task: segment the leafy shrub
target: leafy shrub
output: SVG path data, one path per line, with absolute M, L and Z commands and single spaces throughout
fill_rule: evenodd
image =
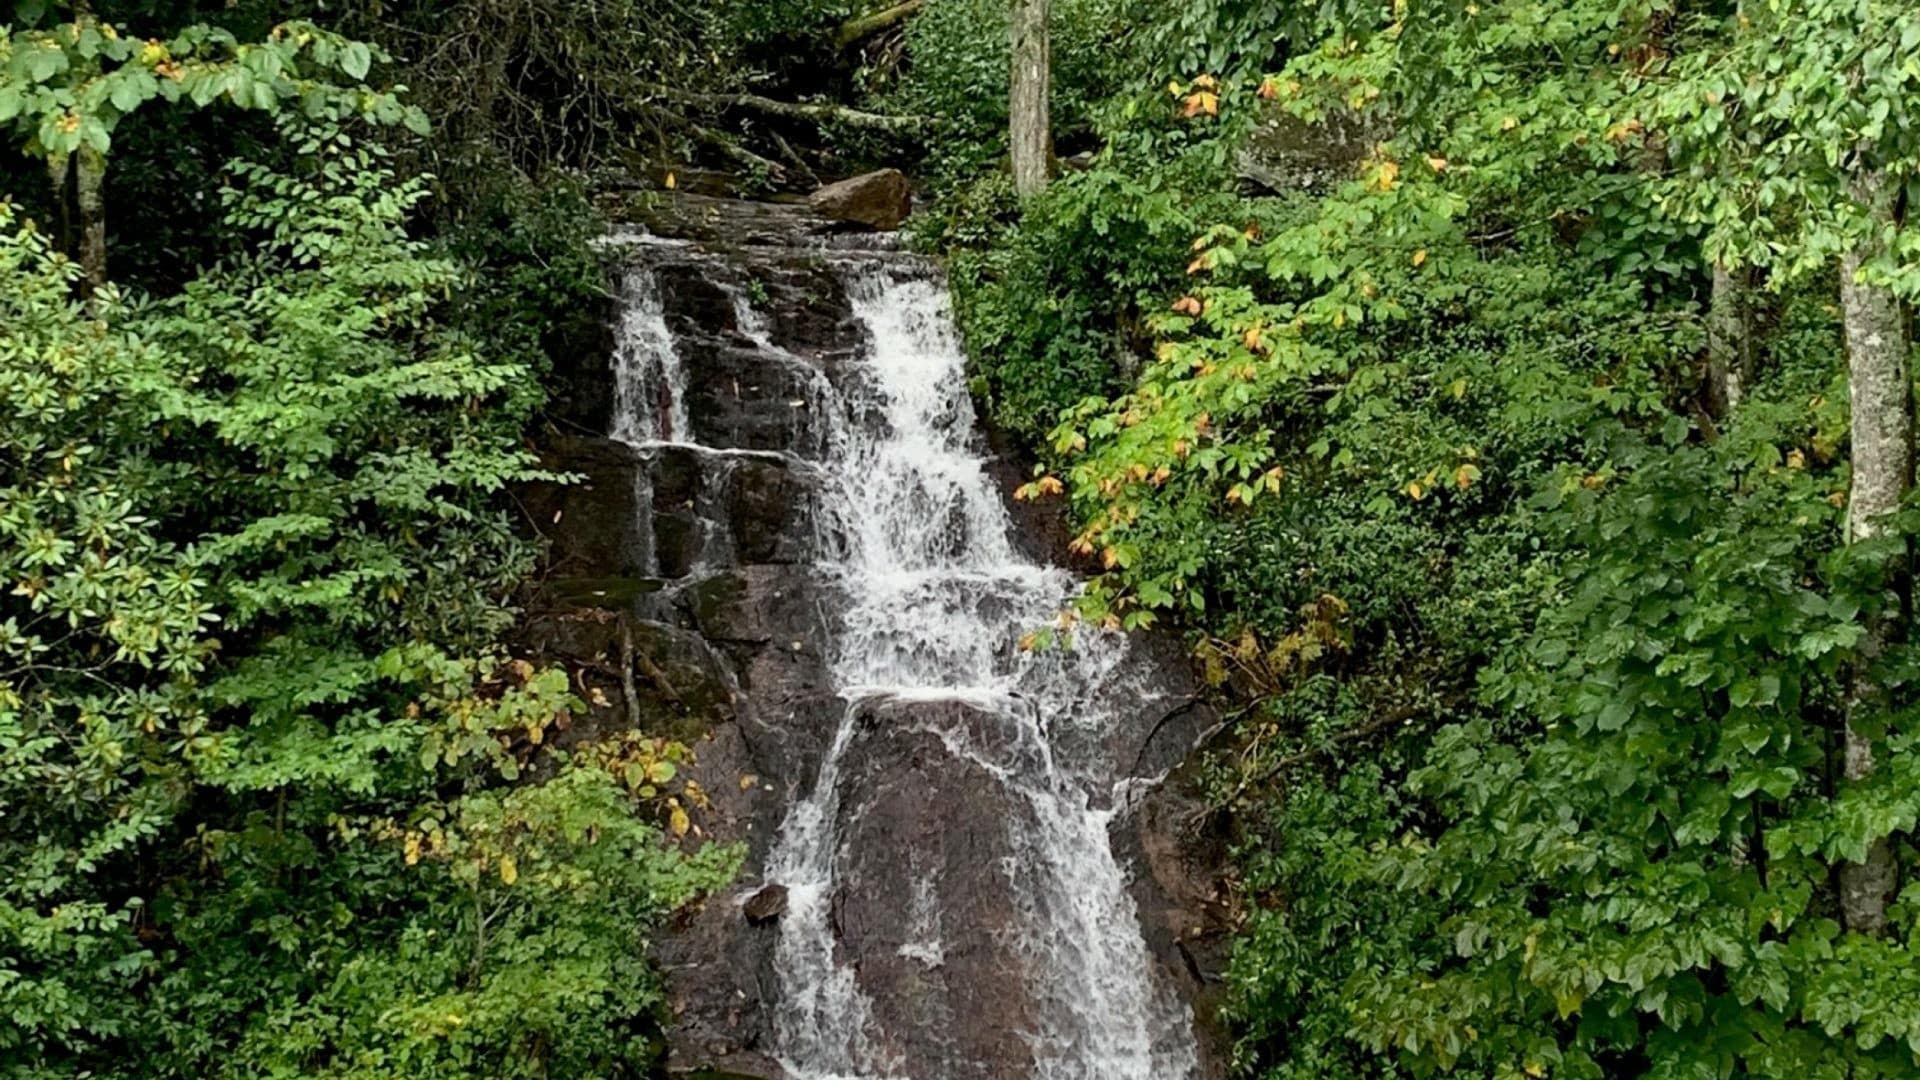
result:
M 549 762 L 545 781 L 500 787 L 548 757 L 546 733 L 576 703 L 564 675 L 502 657 L 495 642 L 514 617 L 504 600 L 532 560 L 501 504 L 505 486 L 539 475 L 520 435 L 539 398 L 523 331 L 502 331 L 513 352 L 490 358 L 477 329 L 448 315 L 464 272 L 405 233 L 423 184 L 395 177 L 379 150 L 326 126 L 295 136 L 290 169 L 238 162 L 226 198 L 229 229 L 247 243 L 168 298 L 131 301 L 106 288 L 87 306 L 71 298 L 76 269 L 0 203 L 0 575 L 13 584 L 0 604 L 0 856 L 17 869 L 0 884 L 0 1065 L 19 1076 L 641 1074 L 652 1058 L 656 992 L 642 955 L 645 924 L 731 873 L 732 851 L 683 857 L 603 767 Z

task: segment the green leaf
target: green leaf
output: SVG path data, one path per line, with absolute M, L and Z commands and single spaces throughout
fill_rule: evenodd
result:
M 364 79 L 370 70 L 372 60 L 369 48 L 366 44 L 357 41 L 348 44 L 340 59 L 341 70 L 350 77 L 357 80 Z

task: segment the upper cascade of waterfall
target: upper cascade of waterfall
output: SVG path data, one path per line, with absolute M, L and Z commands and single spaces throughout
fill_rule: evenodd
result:
M 1180 1080 L 1195 1074 L 1197 1058 L 1189 1009 L 1154 972 L 1126 878 L 1107 837 L 1118 776 L 1095 749 L 1125 711 L 1154 696 L 1128 662 L 1128 642 L 1116 635 L 1083 631 L 1068 649 L 1028 653 L 1016 644 L 1025 631 L 1056 616 L 1079 587 L 1070 573 L 1025 557 L 1015 543 L 1008 510 L 983 453 L 945 287 L 927 266 L 892 257 L 834 254 L 831 261 L 863 345 L 830 369 L 787 349 L 742 282 L 721 280 L 735 334 L 785 391 L 794 426 L 789 450 L 808 463 L 813 493 L 812 565 L 840 599 L 825 657 L 842 710 L 811 782 L 796 790 L 763 867 L 763 878 L 788 890 L 773 959 L 779 998 L 773 1021 L 774 1055 L 794 1080 L 970 1080 L 975 1077 L 1030 1076 L 1048 1080 Z M 869 811 L 861 764 L 865 746 L 886 736 L 885 724 L 938 739 L 953 769 L 979 770 L 1001 806 L 999 886 L 1007 896 L 1006 950 L 1018 960 L 1028 1010 L 1017 1035 L 1025 1061 L 980 1061 L 945 1031 L 905 1032 L 898 1003 L 870 995 L 833 911 L 858 886 L 863 816 Z M 680 444 L 727 452 L 689 403 L 700 386 L 670 327 L 656 275 L 643 258 L 629 274 L 617 338 L 614 437 L 642 450 Z M 911 879 L 912 930 L 892 951 L 937 982 L 952 963 L 946 940 L 956 918 L 977 906 L 935 868 Z M 688 573 L 719 562 L 705 554 Z

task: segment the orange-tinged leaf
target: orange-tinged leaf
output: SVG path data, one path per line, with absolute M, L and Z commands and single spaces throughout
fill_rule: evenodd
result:
M 1426 491 L 1422 484 L 1416 480 L 1408 484 L 1405 490 L 1409 497 L 1415 500 L 1420 500 L 1424 498 Z
M 1204 303 L 1196 297 L 1188 295 L 1180 298 L 1172 304 L 1172 310 L 1179 313 L 1197 317 L 1203 313 Z
M 1186 266 L 1186 273 L 1191 275 L 1212 269 L 1212 257 L 1210 252 L 1199 255 Z
M 1202 90 L 1187 96 L 1184 101 L 1183 117 L 1192 117 L 1204 114 L 1217 117 L 1218 111 L 1218 96 L 1213 92 Z
M 1266 76 L 1261 82 L 1256 91 L 1256 96 L 1264 100 L 1274 100 L 1279 96 L 1280 88 L 1278 81 L 1272 76 Z

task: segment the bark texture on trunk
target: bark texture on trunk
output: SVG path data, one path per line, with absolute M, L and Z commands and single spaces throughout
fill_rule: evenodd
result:
M 1712 416 L 1721 420 L 1739 405 L 1750 370 L 1751 334 L 1748 314 L 1750 281 L 1747 271 L 1731 269 L 1717 261 L 1713 266 L 1711 294 L 1708 316 L 1708 364 L 1707 407 Z
M 1046 188 L 1052 160 L 1049 107 L 1050 81 L 1050 46 L 1048 28 L 1048 0 L 1014 0 L 1012 27 L 1012 66 L 1010 104 L 1011 162 L 1015 192 L 1022 197 L 1035 195 Z
M 96 293 L 107 283 L 106 224 L 104 205 L 105 160 L 103 155 L 93 149 L 83 149 L 74 156 L 73 162 L 76 184 L 76 200 L 81 226 L 80 257 L 89 296 Z
M 1861 267 L 1878 251 L 1875 243 L 1853 250 L 1843 259 L 1840 286 L 1850 385 L 1852 477 L 1847 518 L 1848 542 L 1874 537 L 1911 487 L 1914 467 L 1914 414 L 1909 369 L 1909 338 L 1903 305 L 1889 289 L 1858 280 Z M 1895 884 L 1896 870 L 1890 844 L 1884 838 L 1873 843 L 1862 862 L 1842 864 L 1838 872 L 1842 911 L 1849 929 L 1876 934 L 1886 929 L 1886 911 Z M 1886 713 L 1887 692 L 1863 667 L 1854 671 L 1844 735 L 1843 776 L 1850 782 L 1870 777 L 1875 768 L 1872 740 L 1861 730 L 1863 719 Z M 1892 219 L 1893 195 L 1879 170 L 1862 170 L 1855 179 L 1853 197 L 1871 210 L 1876 222 Z M 1890 615 L 1872 617 L 1862 647 L 1868 665 L 1897 631 Z

